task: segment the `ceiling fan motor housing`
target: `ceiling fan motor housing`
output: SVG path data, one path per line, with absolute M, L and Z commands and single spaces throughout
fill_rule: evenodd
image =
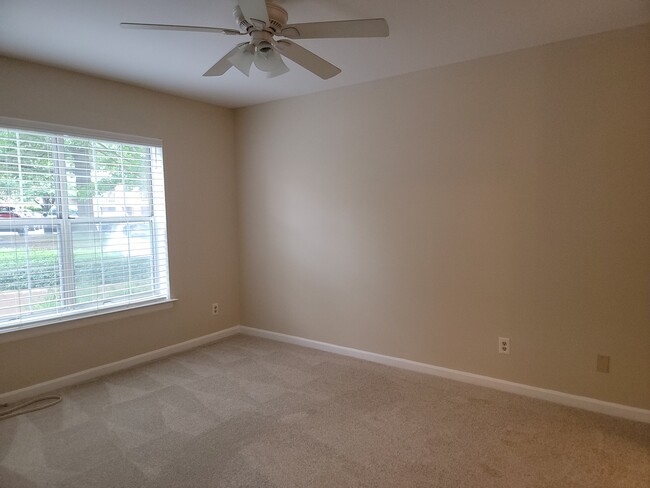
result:
M 288 23 L 288 14 L 286 10 L 279 6 L 270 2 L 266 3 L 269 21 L 269 25 L 265 25 L 262 21 L 258 26 L 250 22 L 244 16 L 238 4 L 234 9 L 233 14 L 237 22 L 241 29 L 249 33 L 252 31 L 263 30 L 270 32 L 274 35 L 281 32 L 282 28 Z

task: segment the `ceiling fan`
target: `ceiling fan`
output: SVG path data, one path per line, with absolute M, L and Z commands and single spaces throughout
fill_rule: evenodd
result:
M 238 44 L 206 72 L 203 76 L 221 76 L 233 66 L 248 77 L 253 63 L 270 78 L 286 73 L 289 69 L 282 59 L 283 55 L 323 79 L 328 79 L 340 73 L 339 68 L 289 39 L 301 39 L 387 37 L 389 33 L 387 22 L 382 18 L 289 24 L 287 11 L 275 3 L 265 0 L 237 0 L 238 5 L 234 9 L 233 14 L 237 23 L 244 32 L 234 29 L 198 26 L 123 22 L 119 25 L 125 28 L 182 31 L 207 32 L 236 36 L 249 35 L 250 41 Z

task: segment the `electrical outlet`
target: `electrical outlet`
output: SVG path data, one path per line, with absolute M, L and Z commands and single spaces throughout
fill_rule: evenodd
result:
M 498 352 L 502 354 L 510 354 L 510 339 L 508 338 L 503 337 L 499 337 L 499 350 Z
M 218 315 L 219 313 L 219 304 L 217 303 L 213 303 L 212 306 L 212 314 L 214 315 Z
M 597 372 L 605 373 L 609 373 L 610 365 L 610 356 L 602 355 L 598 354 L 597 357 Z

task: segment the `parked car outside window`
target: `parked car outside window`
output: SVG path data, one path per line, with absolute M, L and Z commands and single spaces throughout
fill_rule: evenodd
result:
M 5 219 L 18 219 L 23 217 L 17 212 L 15 207 L 11 206 L 0 206 L 0 218 Z M 26 231 L 25 226 L 20 226 L 18 225 L 10 229 L 16 232 L 20 235 L 25 235 Z

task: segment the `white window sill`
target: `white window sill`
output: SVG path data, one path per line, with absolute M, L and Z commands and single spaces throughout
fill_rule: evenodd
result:
M 146 302 L 93 312 L 92 314 L 82 315 L 72 315 L 20 325 L 19 326 L 0 328 L 0 344 L 61 331 L 125 318 L 154 312 L 171 308 L 178 299 L 164 299 L 151 302 Z

